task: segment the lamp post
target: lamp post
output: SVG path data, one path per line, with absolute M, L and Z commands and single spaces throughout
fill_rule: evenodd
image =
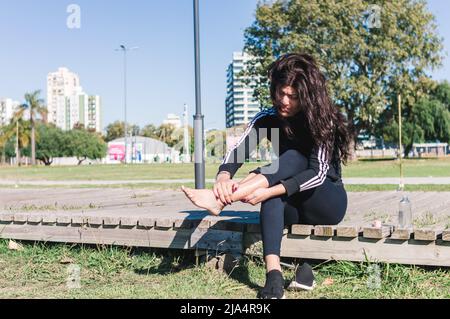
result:
M 403 170 L 402 155 L 403 151 L 402 142 L 402 126 L 401 107 L 401 96 L 399 93 L 398 98 L 398 113 L 399 133 L 399 152 L 400 172 L 400 177 L 399 190 L 404 191 Z
M 125 164 L 127 164 L 127 156 L 128 140 L 127 135 L 128 137 L 127 116 L 127 53 L 128 51 L 137 50 L 138 48 L 139 47 L 134 47 L 128 48 L 124 45 L 120 45 L 120 47 L 115 51 L 123 51 L 124 57 L 124 110 L 124 136 L 125 148 L 125 152 L 124 156 Z
M 200 69 L 200 55 L 199 32 L 199 0 L 193 0 L 194 12 L 194 37 L 195 59 L 195 81 L 196 103 L 196 113 L 194 116 L 194 142 L 195 148 L 194 152 L 195 160 L 195 183 L 196 189 L 205 189 L 205 170 L 204 147 L 204 117 L 201 113 L 201 92 Z

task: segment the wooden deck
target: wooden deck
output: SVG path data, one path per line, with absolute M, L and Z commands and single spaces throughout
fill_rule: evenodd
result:
M 213 252 L 229 252 L 235 254 L 261 254 L 261 236 L 259 230 L 259 208 L 238 203 L 222 213 L 220 217 L 213 217 L 195 208 L 180 193 L 136 190 L 106 189 L 42 189 L 38 190 L 0 190 L 0 203 L 3 209 L 0 213 L 0 238 L 37 241 L 163 248 L 206 250 Z M 341 224 L 336 226 L 294 225 L 286 230 L 282 243 L 282 256 L 290 257 L 360 261 L 366 260 L 424 265 L 450 266 L 450 230 L 445 228 L 449 215 L 448 194 L 436 193 L 434 197 L 429 194 L 418 193 L 413 200 L 413 205 L 421 195 L 437 205 L 447 205 L 447 210 L 440 206 L 434 225 L 412 229 L 397 229 L 389 224 L 389 213 L 378 210 L 365 211 L 360 208 L 370 204 L 370 196 L 375 202 L 370 207 L 380 206 L 380 202 L 386 202 L 395 197 L 395 192 L 372 193 L 349 193 L 349 203 L 362 202 L 360 206 L 349 206 L 348 218 Z M 370 227 L 370 221 L 381 216 L 385 219 L 382 228 Z

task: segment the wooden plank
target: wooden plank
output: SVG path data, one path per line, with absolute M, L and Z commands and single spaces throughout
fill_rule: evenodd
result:
M 61 216 L 57 216 L 56 219 L 56 223 L 62 225 L 67 225 L 71 224 L 72 220 L 73 219 L 69 216 L 67 215 L 63 215 Z
M 34 213 L 35 214 L 30 214 L 28 217 L 28 223 L 38 224 L 42 222 L 42 215 Z
M 87 224 L 95 226 L 103 225 L 103 217 L 99 216 L 91 215 L 93 216 L 87 216 Z
M 28 214 L 26 213 L 18 213 L 14 214 L 14 222 L 21 223 L 26 223 L 28 218 Z
M 0 222 L 13 222 L 14 218 L 14 214 L 12 213 L 4 212 L 0 212 Z
M 25 225 L 12 224 L 10 225 L 6 225 L 0 233 L 0 238 L 22 240 L 40 241 L 47 242 L 76 243 L 80 243 L 80 234 L 78 230 L 80 228 L 70 227 L 62 227 L 47 225 L 42 225 L 38 226 L 30 225 L 25 224 Z
M 42 217 L 42 223 L 45 224 L 52 224 L 56 223 L 56 215 L 52 214 L 44 214 Z
M 225 251 L 242 252 L 242 233 L 229 231 L 198 228 L 191 234 L 190 243 L 190 247 L 193 248 L 210 250 L 217 251 Z
M 168 229 L 173 228 L 174 221 L 172 219 L 168 218 L 157 218 L 156 221 L 155 227 L 162 229 Z
M 330 237 L 334 236 L 334 231 L 336 227 L 335 226 L 325 225 L 318 225 L 314 227 L 314 236 L 325 237 Z
M 200 219 L 196 220 L 193 220 L 193 222 L 194 228 L 198 228 L 207 229 L 209 228 L 211 224 L 211 220 L 207 219 Z
M 351 238 L 358 237 L 362 231 L 361 227 L 357 226 L 337 226 L 336 229 L 336 236 L 341 237 L 347 238 Z
M 191 220 L 184 218 L 178 218 L 174 220 L 174 228 L 177 229 L 189 229 L 193 227 L 193 224 Z
M 136 217 L 120 217 L 120 225 L 123 226 L 132 227 L 137 226 L 138 222 L 138 218 Z
M 71 215 L 72 223 L 72 224 L 77 225 L 82 225 L 86 223 L 86 217 L 84 215 L 74 214 L 76 215 Z
M 113 216 L 104 216 L 103 219 L 103 225 L 108 226 L 119 226 L 121 221 L 119 217 Z
M 390 237 L 391 239 L 402 240 L 408 240 L 411 238 L 412 230 L 413 229 L 407 228 L 395 228 L 394 232 L 392 233 Z
M 154 218 L 146 217 L 140 217 L 138 220 L 138 225 L 144 227 L 154 227 L 155 225 L 155 220 Z
M 442 232 L 434 229 L 415 229 L 414 232 L 414 238 L 415 240 L 428 241 L 432 241 L 436 240 L 439 234 Z
M 442 240 L 445 241 L 450 241 L 450 230 L 444 230 L 442 234 Z
M 245 230 L 245 224 L 241 222 L 238 222 L 226 220 L 214 219 L 216 220 L 211 220 L 210 223 L 209 229 L 224 230 L 240 232 L 244 232 Z
M 364 227 L 363 230 L 363 237 L 370 239 L 381 239 L 390 236 L 392 229 L 392 227 L 388 226 L 384 226 L 380 227 Z
M 373 240 L 360 237 L 348 240 L 335 237 L 330 240 L 323 241 L 308 237 L 303 239 L 284 237 L 282 241 L 281 256 L 285 257 L 315 259 L 334 260 L 365 261 L 366 254 L 369 260 L 382 262 L 419 265 L 450 266 L 450 243 L 440 240 L 424 245 L 419 241 L 410 240 L 399 244 L 398 240 L 393 240 L 389 238 L 384 238 L 374 242 Z
M 47 226 L 17 225 L 13 224 L 9 225 L 5 225 L 0 233 L 0 238 L 18 239 L 25 240 L 35 240 L 49 242 L 64 242 L 107 245 L 121 245 L 141 247 L 167 248 L 180 249 L 205 249 L 217 251 L 231 251 L 237 253 L 242 252 L 242 233 L 216 230 L 196 229 L 193 233 L 190 229 L 185 229 L 176 231 L 172 230 L 142 229 L 137 228 L 127 229 L 115 228 L 69 227 Z
M 311 225 L 295 224 L 291 226 L 291 234 L 295 235 L 310 236 L 312 233 L 313 228 L 314 230 L 314 226 Z

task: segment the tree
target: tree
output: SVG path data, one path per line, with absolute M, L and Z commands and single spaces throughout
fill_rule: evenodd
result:
M 125 128 L 124 122 L 120 121 L 116 121 L 113 123 L 108 125 L 106 129 L 106 136 L 105 141 L 108 142 L 118 138 L 124 138 L 124 134 Z M 128 132 L 129 132 L 128 136 L 130 136 L 130 133 L 136 134 L 139 130 L 139 126 L 138 126 L 134 124 L 132 125 L 128 124 Z
M 10 138 L 14 135 L 14 131 L 11 130 L 9 126 L 5 125 L 0 127 L 0 141 L 1 155 L 2 153 L 1 159 L 1 163 L 5 165 L 7 152 L 8 143 L 10 143 Z
M 206 145 L 205 145 L 207 153 L 209 157 L 223 158 L 225 154 L 226 134 L 225 130 L 213 130 L 208 132 L 207 131 L 206 138 Z
M 47 108 L 43 105 L 44 103 L 43 99 L 39 98 L 40 92 L 42 91 L 38 90 L 31 93 L 25 93 L 25 99 L 26 103 L 21 106 L 23 108 L 28 110 L 30 114 L 31 139 L 31 164 L 34 165 L 36 164 L 36 142 L 35 125 L 35 121 L 37 117 L 37 114 L 40 114 L 42 119 L 46 122 L 47 114 Z
M 106 136 L 105 141 L 108 142 L 121 137 L 124 137 L 124 122 L 118 121 L 113 122 L 115 123 L 109 124 L 106 128 Z
M 46 166 L 50 166 L 53 162 L 53 157 L 62 157 L 65 155 L 66 145 L 67 140 L 65 132 L 59 128 L 53 125 L 41 124 L 37 126 L 37 131 L 39 135 L 39 139 L 37 141 L 37 147 L 36 158 L 42 161 Z
M 436 86 L 431 90 L 427 96 L 423 97 L 410 108 L 402 108 L 402 142 L 405 146 L 404 154 L 407 156 L 413 147 L 413 143 L 433 142 L 437 140 L 448 143 L 450 138 L 450 112 L 449 108 L 450 86 L 445 82 L 433 85 Z M 398 143 L 398 111 L 388 108 L 381 117 L 378 125 L 378 133 L 383 136 L 385 142 Z
M 448 81 L 444 81 L 440 83 L 439 83 L 433 91 L 432 94 L 433 97 L 438 100 L 445 106 L 448 111 L 450 111 L 450 84 Z
M 79 166 L 82 162 L 87 159 L 98 159 L 102 158 L 106 156 L 107 148 L 106 144 L 99 135 L 90 133 L 84 130 L 72 130 L 67 132 L 65 154 L 67 156 L 73 156 L 77 157 Z
M 185 131 L 183 126 L 179 128 L 174 128 L 171 132 L 169 137 L 163 142 L 165 142 L 171 147 L 178 151 L 182 154 L 184 154 L 185 150 L 184 141 L 184 135 Z M 188 134 L 189 138 L 188 143 L 189 150 L 188 151 L 191 156 L 194 151 L 194 131 L 192 127 L 188 125 Z
M 156 133 L 157 138 L 161 141 L 165 143 L 169 146 L 171 147 L 177 143 L 178 139 L 174 134 L 176 130 L 175 126 L 171 124 L 162 124 L 157 128 Z
M 86 130 L 85 125 L 85 124 L 78 122 L 77 122 L 73 125 L 73 129 L 76 130 Z
M 434 16 L 428 12 L 425 1 L 402 0 L 394 1 L 375 0 L 370 2 L 379 8 L 379 24 L 375 25 L 371 24 L 372 13 L 367 2 L 362 0 L 327 1 L 315 0 L 306 1 L 296 0 L 284 0 L 269 4 L 261 4 L 257 6 L 255 23 L 245 31 L 245 50 L 256 58 L 248 62 L 246 74 L 254 81 L 255 96 L 263 106 L 271 105 L 268 89 L 267 69 L 270 63 L 283 54 L 291 52 L 304 52 L 312 54 L 316 58 L 328 79 L 329 91 L 336 104 L 347 116 L 355 144 L 359 133 L 362 129 L 372 134 L 375 129 L 374 125 L 385 108 L 395 103 L 397 94 L 403 93 L 406 108 L 411 108 L 425 93 L 429 88 L 431 82 L 425 70 L 441 65 L 442 40 L 437 34 Z
M 140 133 L 139 133 L 140 135 L 145 137 L 157 139 L 158 138 L 157 134 L 157 130 L 156 126 L 152 124 L 149 124 L 147 125 L 141 129 Z
M 30 141 L 31 130 L 31 126 L 29 121 L 24 120 L 24 114 L 27 106 L 21 105 L 15 113 L 14 113 L 9 125 L 4 128 L 5 141 L 7 141 L 14 136 L 15 140 L 16 149 L 15 154 L 17 159 L 17 163 L 20 167 L 21 163 L 21 149 L 25 148 L 29 145 Z

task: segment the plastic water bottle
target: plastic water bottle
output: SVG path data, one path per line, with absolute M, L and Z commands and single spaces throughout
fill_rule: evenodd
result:
M 398 224 L 400 228 L 412 228 L 412 224 L 413 220 L 412 213 L 411 203 L 406 195 L 405 194 L 399 204 L 398 220 Z

